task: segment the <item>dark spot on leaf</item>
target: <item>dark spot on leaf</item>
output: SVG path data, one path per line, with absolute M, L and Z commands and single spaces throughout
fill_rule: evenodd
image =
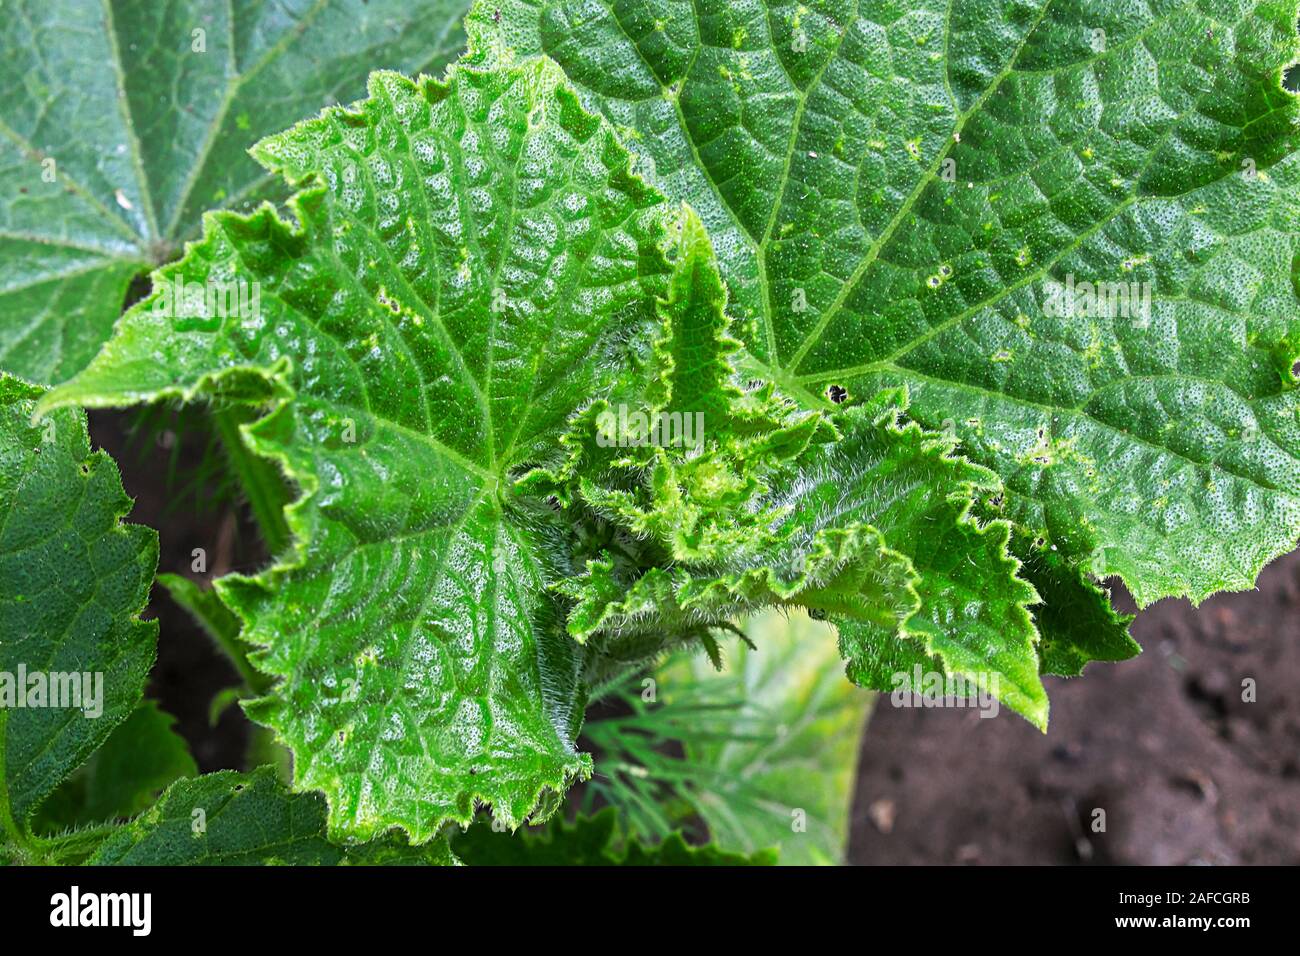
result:
M 811 619 L 818 621 L 826 621 L 828 616 L 826 611 L 818 608 L 810 608 L 808 612 Z
M 848 398 L 848 391 L 844 386 L 837 384 L 832 384 L 827 389 L 826 393 L 828 398 L 835 404 L 841 404 Z

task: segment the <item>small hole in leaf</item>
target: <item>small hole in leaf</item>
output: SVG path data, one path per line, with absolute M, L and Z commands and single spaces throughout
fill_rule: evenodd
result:
M 79 469 L 82 476 L 88 476 L 90 473 L 90 466 L 84 462 L 79 465 Z
M 848 398 L 848 391 L 844 386 L 837 384 L 832 384 L 826 389 L 826 394 L 830 401 L 836 404 L 841 404 Z
M 825 610 L 817 608 L 810 608 L 808 612 L 810 618 L 816 621 L 826 621 L 828 616 Z

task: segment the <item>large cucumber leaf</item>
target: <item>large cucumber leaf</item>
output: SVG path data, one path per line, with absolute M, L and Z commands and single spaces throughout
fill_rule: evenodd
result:
M 491 60 L 544 52 L 560 63 L 588 105 L 603 112 L 644 160 L 637 167 L 667 194 L 698 209 L 716 244 L 754 369 L 813 406 L 830 390 L 860 400 L 887 386 L 906 386 L 917 421 L 955 432 L 971 459 L 996 471 L 1007 485 L 998 505 L 1022 527 L 1030 544 L 1099 575 L 1120 575 L 1141 606 L 1170 594 L 1200 599 L 1218 590 L 1250 588 L 1262 563 L 1292 548 L 1300 530 L 1300 408 L 1292 365 L 1300 355 L 1300 317 L 1292 266 L 1300 252 L 1300 113 L 1280 74 L 1297 56 L 1296 3 L 1116 2 L 889 0 L 479 0 L 467 20 L 473 57 Z
M 334 110 L 258 145 L 258 158 L 304 188 L 292 199 L 293 225 L 266 206 L 251 216 L 217 213 L 183 262 L 158 273 L 161 291 L 173 274 L 259 283 L 261 310 L 208 322 L 171 314 L 160 290 L 127 313 L 100 357 L 46 402 L 106 405 L 170 396 L 272 400 L 275 409 L 243 433 L 253 450 L 278 460 L 306 493 L 288 517 L 299 547 L 257 579 L 230 578 L 217 587 L 244 622 L 244 639 L 262 646 L 255 663 L 281 681 L 273 695 L 248 708 L 293 747 L 296 784 L 326 791 L 335 832 L 356 839 L 400 824 L 418 841 L 430 839 L 446 818 L 469 822 L 477 800 L 491 803 L 498 818 L 515 825 L 591 767 L 573 747 L 582 710 L 582 649 L 563 632 L 563 608 L 551 585 L 569 575 L 569 526 L 542 501 L 513 492 L 514 472 L 556 449 L 572 413 L 624 376 L 630 350 L 648 340 L 667 278 L 668 207 L 629 172 L 627 156 L 603 121 L 584 112 L 552 62 L 539 60 L 508 71 L 453 70 L 445 83 L 378 72 L 371 79 L 369 100 Z
M 154 4 L 129 0 L 5 0 L 0 24 L 0 258 L 7 264 L 0 285 L 0 368 L 42 382 L 63 381 L 84 366 L 104 342 L 122 309 L 131 279 L 177 256 L 184 241 L 198 237 L 201 213 L 209 208 L 240 208 L 278 187 L 245 153 L 255 141 L 329 104 L 359 96 L 369 70 L 384 66 L 405 70 L 440 69 L 460 50 L 465 0 L 294 0 L 284 3 L 183 0 Z

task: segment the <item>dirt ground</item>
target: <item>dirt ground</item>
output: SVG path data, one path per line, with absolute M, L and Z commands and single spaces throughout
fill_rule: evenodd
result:
M 981 719 L 974 711 L 895 709 L 882 697 L 863 742 L 850 841 L 850 861 L 875 864 L 960 863 L 1300 863 L 1300 605 L 1299 552 L 1266 568 L 1256 592 L 1215 597 L 1196 611 L 1185 602 L 1166 601 L 1141 614 L 1133 630 L 1145 653 L 1131 662 L 1091 665 L 1084 680 L 1051 680 L 1051 727 L 1045 736 L 1005 708 L 995 719 Z M 160 570 L 189 574 L 193 548 L 206 549 L 209 576 L 258 569 L 266 559 L 254 534 L 215 488 L 201 488 L 182 495 L 164 481 L 169 448 L 127 448 L 125 415 L 99 412 L 91 414 L 92 439 L 119 459 L 126 491 L 138 499 L 130 520 L 160 529 Z M 249 724 L 235 706 L 211 724 L 207 705 L 217 691 L 236 684 L 234 670 L 159 586 L 147 614 L 160 620 L 159 660 L 149 691 L 177 721 L 203 771 L 242 766 Z M 1256 681 L 1258 702 L 1242 702 L 1241 683 L 1247 677 Z M 199 452 L 181 435 L 183 461 L 193 465 Z M 1105 832 L 1092 832 L 1096 809 L 1105 810 Z
M 1045 736 L 1006 709 L 991 720 L 971 710 L 893 708 L 887 698 L 879 700 L 862 747 L 851 831 L 850 860 L 861 864 L 1300 864 L 1300 695 L 1300 552 L 1265 568 L 1255 592 L 1216 596 L 1195 609 L 1185 601 L 1163 601 L 1140 614 L 1132 630 L 1145 652 L 1127 663 L 1090 665 L 1082 680 L 1050 679 L 1051 719 Z M 1253 679 L 1258 700 L 1244 703 L 1242 681 Z M 1092 829 L 1097 809 L 1104 811 L 1104 833 Z M 1130 612 L 1134 605 L 1125 593 L 1116 602 Z

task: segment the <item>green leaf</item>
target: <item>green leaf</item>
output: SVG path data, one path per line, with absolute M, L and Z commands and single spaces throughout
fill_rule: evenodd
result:
M 1048 700 L 1038 675 L 1037 632 L 1027 608 L 1039 599 L 1033 588 L 1018 576 L 1019 563 L 1006 550 L 1010 531 L 1004 523 L 981 524 L 969 514 L 972 492 L 987 487 L 991 476 L 953 455 L 950 442 L 913 424 L 899 425 L 897 407 L 869 424 L 851 408 L 841 420 L 846 426 L 846 440 L 832 447 L 795 484 L 803 496 L 798 514 L 819 515 L 830 510 L 844 520 L 855 517 L 878 528 L 892 550 L 905 556 L 912 576 L 915 603 L 898 626 L 877 616 L 835 613 L 849 676 L 856 683 L 879 690 L 893 689 L 899 671 L 910 672 L 917 662 L 928 662 L 934 669 L 988 687 L 997 697 L 1045 730 Z
M 590 721 L 583 732 L 596 748 L 599 773 L 588 788 L 621 808 L 631 832 L 650 839 L 667 836 L 665 830 L 695 816 L 707 825 L 710 839 L 722 849 L 746 853 L 776 847 L 781 864 L 822 864 L 843 862 L 861 732 L 872 697 L 843 679 L 833 628 L 800 612 L 787 615 L 771 611 L 748 620 L 744 627 L 753 647 L 740 643 L 719 671 L 704 655 L 675 654 L 655 675 L 656 703 L 644 703 L 641 689 L 623 696 L 632 714 Z
M 885 391 L 868 403 L 845 410 L 831 419 L 842 437 L 839 441 L 812 445 L 767 479 L 773 488 L 751 506 L 734 509 L 742 515 L 774 515 L 764 534 L 738 533 L 722 536 L 708 560 L 696 563 L 678 554 L 671 569 L 655 566 L 638 575 L 635 563 L 623 570 L 613 559 L 588 562 L 587 573 L 564 585 L 578 600 L 568 622 L 575 637 L 605 631 L 601 653 L 643 648 L 645 636 L 723 624 L 728 615 L 773 604 L 807 607 L 840 623 L 842 649 L 854 682 L 879 690 L 893 689 L 897 672 L 910 672 L 916 662 L 985 687 L 1040 728 L 1047 726 L 1047 699 L 1039 675 L 1036 627 L 1027 609 L 1039 596 L 1017 573 L 1019 562 L 1008 552 L 1009 526 L 1004 522 L 979 523 L 970 513 L 975 492 L 998 488 L 995 476 L 953 455 L 953 439 L 903 421 L 903 396 Z M 683 510 L 677 500 L 662 506 L 666 515 Z M 722 509 L 715 517 L 723 525 L 732 512 Z M 652 483 L 648 495 L 657 496 L 662 486 Z M 627 516 L 605 513 L 613 523 Z
M 184 261 L 157 274 L 161 291 L 173 274 L 237 277 L 260 285 L 260 312 L 209 323 L 171 317 L 163 290 L 130 309 L 95 362 L 46 401 L 96 406 L 215 395 L 274 405 L 270 413 L 241 432 L 252 451 L 277 460 L 305 494 L 287 515 L 298 544 L 259 578 L 224 578 L 218 594 L 244 621 L 243 639 L 261 647 L 253 663 L 281 680 L 273 695 L 247 708 L 294 749 L 296 786 L 326 791 L 333 833 L 359 839 L 400 824 L 417 842 L 430 839 L 446 819 L 469 822 L 477 800 L 491 803 L 498 818 L 516 825 L 591 767 L 574 745 L 583 705 L 583 651 L 562 632 L 563 604 L 551 586 L 569 575 L 570 527 L 540 500 L 514 490 L 514 476 L 553 456 L 572 412 L 611 390 L 654 325 L 654 302 L 667 291 L 667 205 L 629 172 L 627 155 L 601 120 L 584 112 L 553 63 L 537 60 L 506 71 L 453 70 L 445 83 L 375 73 L 366 102 L 332 110 L 256 147 L 261 161 L 303 187 L 291 202 L 292 226 L 266 206 L 250 216 L 216 213 Z
M 684 740 L 685 759 L 714 771 L 714 785 L 698 794 L 696 804 L 713 840 L 725 849 L 751 853 L 766 847 L 778 847 L 780 860 L 785 864 L 843 863 L 861 734 L 871 697 L 845 680 L 838 664 L 839 652 L 830 628 L 799 613 L 784 619 L 773 611 L 749 621 L 744 629 L 754 645 L 738 644 L 721 672 L 699 656 L 679 659 L 660 671 L 658 679 L 664 707 L 671 710 L 677 702 L 679 688 L 721 701 L 731 699 L 743 701 L 734 723 L 723 736 L 699 735 Z
M 43 390 L 0 373 L 0 835 L 21 849 L 33 846 L 30 823 L 39 806 L 125 722 L 139 702 L 156 650 L 157 623 L 138 620 L 146 603 L 158 558 L 157 536 L 152 530 L 119 521 L 131 508 L 114 463 L 104 452 L 91 452 L 84 412 L 60 409 L 33 425 L 33 410 Z
M 1042 602 L 1035 615 L 1041 637 L 1039 651 L 1042 673 L 1068 677 L 1080 676 L 1088 662 L 1126 660 L 1142 651 L 1127 631 L 1133 617 L 1117 613 L 1110 602 L 1109 594 L 1073 566 L 1052 552 L 1033 549 L 1023 542 L 1016 542 L 1013 548 L 1028 555 L 1022 568 L 1023 576 L 1037 589 Z
M 148 808 L 162 791 L 178 779 L 198 775 L 198 769 L 185 741 L 174 729 L 175 719 L 159 709 L 153 700 L 144 700 L 80 769 L 62 784 L 40 808 L 33 829 L 43 833 L 121 818 L 133 817 Z
M 813 408 L 833 384 L 857 401 L 885 387 L 908 387 L 911 415 L 932 430 L 950 424 L 967 455 L 1004 479 L 1006 516 L 1061 557 L 1122 578 L 1141 606 L 1171 594 L 1200 599 L 1218 590 L 1250 588 L 1262 564 L 1293 546 L 1300 531 L 1300 406 L 1292 365 L 1300 356 L 1300 316 L 1292 267 L 1300 253 L 1300 113 L 1280 74 L 1298 55 L 1295 2 L 1208 8 L 1198 3 L 1053 5 L 1045 0 L 966 5 L 930 0 L 913 4 L 704 0 L 693 5 L 657 0 L 480 0 L 467 19 L 473 58 L 488 60 L 545 52 L 561 64 L 587 105 L 604 113 L 639 154 L 649 181 L 698 210 L 715 243 L 754 370 Z M 1056 308 L 1071 283 L 1112 283 L 1104 294 Z
M 1007 552 L 1010 530 L 1004 522 L 980 523 L 970 514 L 973 493 L 996 482 L 992 475 L 954 455 L 951 439 L 902 421 L 902 407 L 885 402 L 886 393 L 865 405 L 849 409 L 835 419 L 846 437 L 840 442 L 816 448 L 790 486 L 787 503 L 798 526 L 814 526 L 829 512 L 840 522 L 861 521 L 877 529 L 892 551 L 905 556 L 912 573 L 916 603 L 895 634 L 893 623 L 876 615 L 845 613 L 833 603 L 828 608 L 839 627 L 850 678 L 864 686 L 885 689 L 875 679 L 878 648 L 889 646 L 889 653 L 922 654 L 936 659 L 946 674 L 960 675 L 984 687 L 1044 730 L 1047 722 L 1047 698 L 1038 675 L 1037 632 L 1027 608 L 1039 599 L 1033 588 L 1018 576 L 1019 562 Z
M 238 4 L 193 0 L 157 4 L 112 0 L 101 5 L 72 0 L 8 0 L 0 24 L 0 46 L 6 54 L 0 69 L 0 259 L 7 264 L 0 290 L 0 368 L 37 381 L 62 382 L 85 365 L 108 337 L 134 277 L 177 256 L 183 242 L 197 237 L 204 209 L 237 208 L 280 189 L 245 153 L 256 140 L 328 105 L 359 96 L 367 71 L 382 66 L 411 71 L 440 69 L 455 56 L 464 39 L 460 24 L 467 0 L 319 0 L 313 3 Z
M 248 774 L 223 771 L 175 783 L 151 810 L 111 834 L 88 861 L 90 865 L 190 866 L 195 865 L 447 865 L 456 863 L 445 840 L 440 838 L 422 847 L 412 847 L 394 835 L 361 846 L 341 847 L 326 839 L 326 804 L 319 794 L 290 794 L 267 767 Z
M 512 833 L 493 829 L 485 819 L 452 838 L 452 850 L 468 866 L 718 866 L 769 865 L 775 862 L 775 854 L 768 851 L 747 855 L 730 853 L 713 844 L 690 846 L 678 831 L 658 843 L 646 843 L 633 838 L 620 839 L 618 815 L 614 808 L 607 808 L 594 816 L 579 817 L 569 824 L 557 816 L 538 832 L 527 830 Z

